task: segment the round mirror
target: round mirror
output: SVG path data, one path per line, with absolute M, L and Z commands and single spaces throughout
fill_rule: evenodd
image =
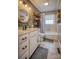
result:
M 29 18 L 29 13 L 25 10 L 20 9 L 18 13 L 18 19 L 19 27 L 23 27 L 23 30 L 26 29 Z

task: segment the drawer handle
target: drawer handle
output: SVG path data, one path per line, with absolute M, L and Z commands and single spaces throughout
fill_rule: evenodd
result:
M 24 40 L 28 38 L 26 37 L 24 38 L 21 39 Z
M 24 50 L 26 48 L 21 48 Z
M 27 48 L 27 46 L 24 47 Z
M 24 38 L 27 39 L 27 37 Z
M 26 46 L 22 48 L 23 50 L 28 47 Z
M 23 37 L 22 40 L 25 40 Z
M 24 58 L 27 59 L 27 57 Z

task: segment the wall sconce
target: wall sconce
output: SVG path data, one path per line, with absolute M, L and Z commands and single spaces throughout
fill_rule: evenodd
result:
M 24 2 L 20 1 L 18 2 L 21 4 Z
M 31 7 L 29 7 L 29 10 L 31 10 Z
M 24 6 L 27 7 L 26 3 Z

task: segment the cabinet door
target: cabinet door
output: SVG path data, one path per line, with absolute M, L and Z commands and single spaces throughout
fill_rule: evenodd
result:
M 30 57 L 34 51 L 35 45 L 34 38 L 30 38 Z
M 19 57 L 23 55 L 24 53 L 24 52 L 28 51 L 28 44 L 29 43 L 25 42 L 20 45 L 19 46 Z
M 31 32 L 30 35 L 30 57 L 36 49 L 38 45 L 38 38 L 39 40 L 38 34 L 39 36 L 38 31 L 33 31 L 35 32 Z
M 30 56 L 31 56 L 37 47 L 38 45 L 36 36 L 35 36 L 31 38 L 30 39 Z

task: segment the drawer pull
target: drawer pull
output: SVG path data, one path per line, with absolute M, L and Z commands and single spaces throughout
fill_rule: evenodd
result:
M 27 46 L 24 47 L 27 48 Z
M 27 39 L 27 37 L 24 38 Z
M 24 40 L 28 38 L 26 37 L 24 38 L 21 39 Z
M 25 40 L 23 37 L 22 40 Z
M 28 47 L 26 46 L 22 48 L 23 50 Z
M 26 48 L 21 48 L 24 50 Z

